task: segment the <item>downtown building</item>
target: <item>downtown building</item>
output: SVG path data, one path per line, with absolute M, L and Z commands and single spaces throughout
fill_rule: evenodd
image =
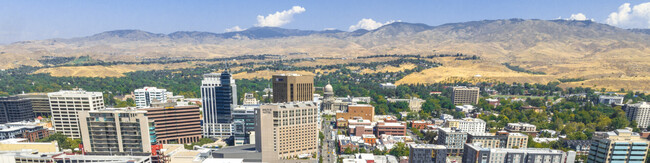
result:
M 34 114 L 30 100 L 22 98 L 15 96 L 11 96 L 9 97 L 0 97 L 0 124 L 12 122 L 29 121 L 34 121 Z
M 454 128 L 459 129 L 466 132 L 478 132 L 478 133 L 487 131 L 486 130 L 486 122 L 480 119 L 476 118 L 465 118 L 461 119 L 453 119 L 447 120 L 445 125 L 444 127 L 450 128 Z
M 462 158 L 462 163 L 533 163 L 573 163 L 575 160 L 575 152 L 573 151 L 564 152 L 560 150 L 554 150 L 546 148 L 530 148 L 520 149 L 498 148 L 491 148 L 483 147 L 481 143 L 468 143 L 463 146 L 465 151 Z
M 282 103 L 298 101 L 313 101 L 314 97 L 314 91 L 313 76 L 308 75 L 290 74 L 279 74 L 272 76 L 273 92 L 273 103 Z
M 318 151 L 318 134 L 319 130 L 318 125 L 318 106 L 312 102 L 299 102 L 295 103 L 274 103 L 261 105 L 259 109 L 255 109 L 256 114 L 255 141 L 256 151 L 262 153 L 262 162 L 277 162 L 282 159 L 291 158 L 301 155 L 309 155 Z
M 201 95 L 203 107 L 203 137 L 210 137 L 229 138 L 232 134 L 233 129 L 232 124 L 232 110 L 237 104 L 237 91 L 235 81 L 227 70 L 220 74 L 215 73 L 205 74 L 201 87 Z
M 83 152 L 100 155 L 150 155 L 152 150 L 152 145 L 156 143 L 155 126 L 145 115 L 147 112 L 142 110 L 122 109 L 102 109 L 104 110 L 79 111 L 79 120 L 83 144 Z
M 159 89 L 155 87 L 145 87 L 143 88 L 134 90 L 134 95 L 136 107 L 141 108 L 150 107 L 152 103 L 157 102 L 167 102 L 169 91 L 168 93 L 166 89 Z
M 255 109 L 259 109 L 259 105 L 242 105 L 244 106 L 239 106 L 233 109 L 232 113 L 233 121 L 233 127 L 234 145 L 237 146 L 247 144 L 255 144 Z
M 643 163 L 647 161 L 646 156 L 648 150 L 649 140 L 641 138 L 639 134 L 626 129 L 618 129 L 610 132 L 595 132 L 592 139 L 588 156 L 587 163 L 613 163 L 617 162 L 636 163 Z
M 155 127 L 156 139 L 159 144 L 187 144 L 197 142 L 202 138 L 202 134 L 200 112 L 200 107 L 195 105 L 177 106 L 172 103 L 166 103 L 159 106 L 155 104 L 150 108 L 138 109 L 141 110 L 146 111 L 146 115 L 149 120 L 152 121 Z
M 632 104 L 626 104 L 623 109 L 625 111 L 627 119 L 630 121 L 636 121 L 638 125 L 637 126 L 638 128 L 642 128 L 642 129 L 646 128 L 650 126 L 650 105 L 646 102 L 638 102 L 640 103 Z
M 52 117 L 51 120 L 54 128 L 56 132 L 60 132 L 70 138 L 75 139 L 81 138 L 81 133 L 79 130 L 80 126 L 78 116 L 80 111 L 91 111 L 103 109 L 105 108 L 104 104 L 103 95 L 101 92 L 89 92 L 79 89 L 75 90 L 63 90 L 58 92 L 48 93 Z
M 450 156 L 462 156 L 463 152 L 464 145 L 467 141 L 467 132 L 465 132 L 459 129 L 453 128 L 438 128 L 438 140 L 437 138 L 436 144 L 445 146 L 447 150 L 447 154 Z
M 446 147 L 441 145 L 425 144 L 410 144 L 408 161 L 410 163 L 446 163 L 447 161 L 446 156 L 447 158 L 447 152 Z
M 478 101 L 480 94 L 480 88 L 476 87 L 457 86 L 452 88 L 452 101 L 455 105 L 476 104 L 478 103 Z
M 29 100 L 31 102 L 33 113 L 34 111 L 34 117 L 49 117 L 51 116 L 51 112 L 49 100 L 47 93 L 30 93 L 26 94 L 23 94 L 15 95 L 21 98 Z

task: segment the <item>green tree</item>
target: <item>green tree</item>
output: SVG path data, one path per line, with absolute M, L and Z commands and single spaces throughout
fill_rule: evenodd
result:
M 404 143 L 400 142 L 399 142 L 390 150 L 389 154 L 399 158 L 399 157 L 404 156 L 409 156 L 409 149 Z

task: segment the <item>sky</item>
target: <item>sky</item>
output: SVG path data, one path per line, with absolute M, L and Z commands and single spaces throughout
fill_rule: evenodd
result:
M 171 33 L 177 31 L 202 31 L 218 33 L 244 30 L 251 27 L 268 26 L 295 29 L 314 30 L 337 29 L 347 31 L 359 29 L 375 29 L 385 24 L 398 21 L 434 25 L 471 21 L 515 18 L 548 20 L 559 19 L 589 20 L 624 28 L 650 28 L 650 1 L 580 0 L 546 0 L 542 1 L 522 0 L 503 1 L 467 0 L 408 0 L 388 0 L 384 1 L 370 0 L 333 0 L 323 1 L 289 0 L 285 1 L 251 0 L 226 1 L 214 0 L 209 1 L 189 0 L 182 1 L 152 0 L 71 1 L 55 0 L 38 0 L 20 1 L 0 0 L 0 44 L 6 44 L 18 41 L 80 37 L 87 36 L 107 31 L 123 29 L 136 29 L 156 33 Z

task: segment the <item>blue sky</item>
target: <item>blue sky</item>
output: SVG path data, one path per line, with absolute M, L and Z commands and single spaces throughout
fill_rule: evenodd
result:
M 151 1 L 147 0 L 127 1 L 62 1 L 56 0 L 10 1 L 0 0 L 0 45 L 17 41 L 56 38 L 65 38 L 87 36 L 105 31 L 121 29 L 137 29 L 157 33 L 170 33 L 176 31 L 204 31 L 220 33 L 237 26 L 239 30 L 261 25 L 279 26 L 285 28 L 319 30 L 334 28 L 347 31 L 360 28 L 371 29 L 391 21 L 422 23 L 433 25 L 477 20 L 518 18 L 531 19 L 545 19 L 568 18 L 579 13 L 576 18 L 584 18 L 625 28 L 650 28 L 650 3 L 643 1 L 583 0 L 577 1 L 556 0 L 542 1 L 517 0 L 509 1 L 490 1 L 444 0 L 410 1 L 342 0 L 316 1 L 297 0 L 281 1 L 198 1 L 194 0 L 182 1 Z M 259 23 L 258 15 L 266 23 Z M 286 13 L 275 14 L 286 10 Z M 629 3 L 627 9 L 624 3 Z

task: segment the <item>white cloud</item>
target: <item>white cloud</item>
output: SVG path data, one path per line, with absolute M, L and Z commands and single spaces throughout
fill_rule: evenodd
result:
M 650 2 L 645 2 L 647 3 L 642 3 L 631 7 L 630 3 L 624 3 L 619 7 L 617 12 L 613 12 L 609 14 L 608 18 L 606 19 L 606 23 L 615 26 L 626 28 L 650 28 Z
M 583 21 L 588 20 L 586 16 L 582 13 L 578 13 L 576 14 L 572 14 L 568 20 L 574 20 Z
M 272 14 L 267 15 L 266 17 L 258 14 L 257 18 L 258 24 L 257 22 L 256 26 L 260 26 L 265 27 L 263 26 L 274 27 L 278 27 L 286 24 L 291 22 L 293 17 L 293 15 L 302 13 L 306 11 L 304 7 L 298 6 L 293 6 L 291 9 L 282 11 L 280 13 L 279 11 Z
M 399 20 L 397 21 L 393 20 L 385 22 L 386 23 L 377 22 L 372 19 L 368 18 L 363 18 L 355 25 L 350 26 L 349 29 L 350 31 L 354 31 L 360 29 L 373 30 L 378 28 L 384 25 L 389 24 L 395 22 L 399 22 Z
M 328 30 L 338 30 L 335 28 L 326 28 L 322 29 L 327 31 Z
M 225 32 L 236 32 L 245 30 L 247 29 L 243 29 L 238 26 L 236 26 L 229 28 L 225 29 Z

